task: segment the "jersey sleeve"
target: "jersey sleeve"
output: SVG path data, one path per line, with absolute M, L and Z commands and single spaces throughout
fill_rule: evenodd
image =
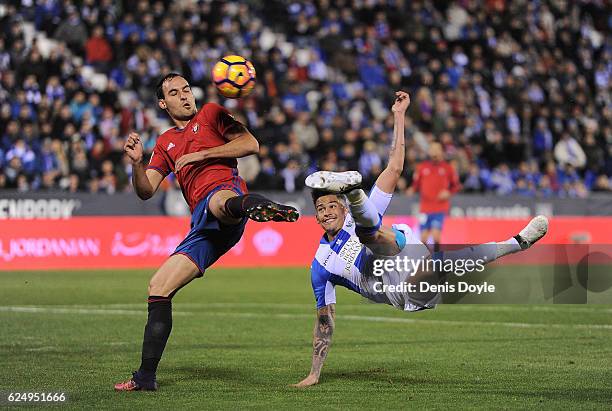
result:
M 227 133 L 235 129 L 242 127 L 242 123 L 236 120 L 230 112 L 220 105 L 215 103 L 207 103 L 202 110 L 208 122 L 219 134 L 225 138 Z
M 385 216 L 384 215 L 387 209 L 393 196 L 393 193 L 387 193 L 381 190 L 378 186 L 374 185 L 370 193 L 369 198 L 375 206 L 381 216 Z
M 148 165 L 146 169 L 153 169 L 161 173 L 164 177 L 168 175 L 172 170 L 171 166 L 168 161 L 166 153 L 158 143 L 156 143 Z
M 311 282 L 316 302 L 317 310 L 331 304 L 336 304 L 335 285 L 330 280 L 330 274 L 316 259 L 311 266 Z

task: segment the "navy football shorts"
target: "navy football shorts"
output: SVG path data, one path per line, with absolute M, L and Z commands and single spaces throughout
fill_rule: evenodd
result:
M 216 188 L 207 195 L 204 199 L 200 200 L 192 214 L 191 223 L 191 228 L 185 239 L 179 244 L 173 254 L 182 254 L 190 258 L 198 268 L 200 272 L 199 277 L 203 276 L 205 270 L 209 267 L 238 242 L 243 234 L 247 220 L 246 216 L 239 224 L 233 225 L 225 225 L 219 222 L 213 214 L 208 209 L 208 203 L 213 194 L 220 190 L 231 190 L 235 192 L 239 195 L 243 194 L 239 186 L 229 184 L 225 184 Z

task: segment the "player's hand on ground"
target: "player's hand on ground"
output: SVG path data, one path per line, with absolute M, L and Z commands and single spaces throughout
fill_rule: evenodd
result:
M 396 113 L 405 113 L 410 104 L 410 97 L 408 93 L 403 91 L 398 91 L 395 93 L 396 97 L 395 101 L 392 107 L 392 111 Z
M 205 152 L 202 151 L 198 152 L 186 154 L 182 156 L 176 161 L 175 166 L 175 172 L 179 172 L 182 168 L 191 163 L 192 163 L 204 160 L 204 153 Z
M 315 385 L 318 383 L 318 378 L 314 375 L 311 374 L 303 380 L 296 384 L 292 384 L 291 387 L 298 388 L 305 388 L 310 386 Z
M 132 131 L 128 136 L 128 137 L 124 145 L 124 151 L 131 160 L 134 165 L 141 162 L 143 158 L 143 147 L 138 134 Z

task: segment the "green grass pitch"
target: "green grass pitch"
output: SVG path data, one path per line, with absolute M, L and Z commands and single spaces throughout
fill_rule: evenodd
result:
M 310 367 L 314 304 L 307 269 L 211 269 L 205 279 L 196 280 L 174 297 L 174 328 L 158 373 L 159 391 L 154 393 L 114 393 L 112 384 L 127 377 L 139 364 L 141 339 L 146 318 L 146 285 L 152 271 L 0 272 L 0 392 L 65 392 L 69 401 L 61 408 L 134 409 L 532 409 L 612 409 L 612 307 L 599 305 L 580 306 L 558 305 L 443 305 L 434 310 L 407 315 L 390 307 L 364 303 L 359 296 L 345 290 L 338 290 L 337 321 L 333 344 L 319 385 L 303 391 L 288 387 L 306 376 Z

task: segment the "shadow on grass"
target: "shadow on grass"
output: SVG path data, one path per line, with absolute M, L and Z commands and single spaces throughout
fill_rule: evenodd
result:
M 335 345 L 337 346 L 368 346 L 372 345 L 379 346 L 407 346 L 414 347 L 415 345 L 434 344 L 478 343 L 479 344 L 495 342 L 506 342 L 527 341 L 558 341 L 558 337 L 527 337 L 515 336 L 517 337 L 501 338 L 450 338 L 424 339 L 407 339 L 403 341 L 399 341 L 395 338 L 387 341 L 379 340 L 366 341 L 360 340 L 358 342 L 354 341 L 346 341 Z
M 184 351 L 195 350 L 201 350 L 203 351 L 212 349 L 213 350 L 219 349 L 224 350 L 242 350 L 259 349 L 263 348 L 267 349 L 272 348 L 287 348 L 292 349 L 305 347 L 304 343 L 300 342 L 290 343 L 264 341 L 257 341 L 259 342 L 235 344 L 222 343 L 224 342 L 216 343 L 184 344 L 180 344 L 180 346 L 173 347 L 173 349 L 179 349 Z
M 389 384 L 403 384 L 418 385 L 420 384 L 429 386 L 433 384 L 440 385 L 447 385 L 458 384 L 460 381 L 442 380 L 440 378 L 429 375 L 398 375 L 393 369 L 381 368 L 371 368 L 367 369 L 350 371 L 329 371 L 324 374 L 324 378 L 326 382 L 342 381 L 361 382 L 377 382 Z
M 164 377 L 159 381 L 165 386 L 175 385 L 178 381 L 196 381 L 203 382 L 210 381 L 237 382 L 244 382 L 247 376 L 240 368 L 232 367 L 220 367 L 203 365 L 203 366 L 194 365 L 192 366 L 176 366 L 168 367 L 164 371 Z

